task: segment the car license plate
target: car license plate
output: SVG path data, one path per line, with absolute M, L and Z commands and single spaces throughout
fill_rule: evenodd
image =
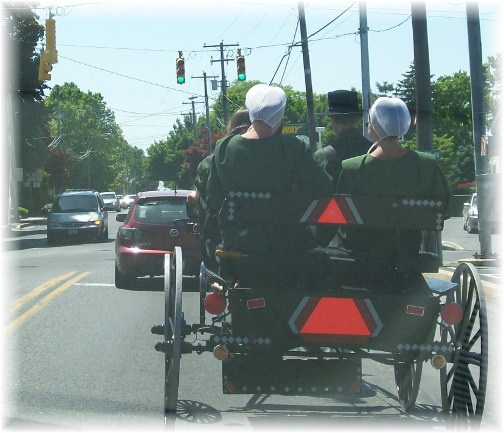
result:
M 68 232 L 69 235 L 76 235 L 78 234 L 78 230 L 74 229 L 70 229 Z

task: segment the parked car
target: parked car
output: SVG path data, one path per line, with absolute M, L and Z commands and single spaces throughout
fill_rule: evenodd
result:
M 477 197 L 477 193 L 473 193 L 469 202 L 464 203 L 462 214 L 463 220 L 463 227 L 467 232 L 472 233 L 477 233 L 479 229 L 478 228 L 478 216 Z
M 120 201 L 120 205 L 122 209 L 128 209 L 134 201 L 136 196 L 135 194 L 130 194 L 132 195 L 128 195 L 124 196 L 122 200 Z
M 183 255 L 183 275 L 198 275 L 202 258 L 199 234 L 200 225 L 189 218 L 187 212 L 187 196 L 190 191 L 184 190 L 167 190 L 165 191 L 151 191 L 138 193 L 129 212 L 116 214 L 116 220 L 124 223 L 118 230 L 115 245 L 115 284 L 117 288 L 126 288 L 131 286 L 138 277 L 148 275 L 153 276 L 162 275 L 164 271 L 164 254 L 173 251 L 175 246 L 181 246 Z
M 53 244 L 59 241 L 70 240 L 94 239 L 95 240 L 104 241 L 108 239 L 108 214 L 103 201 L 98 192 L 89 190 L 82 190 L 80 191 L 70 191 L 59 194 L 53 204 L 47 220 L 47 244 Z
M 119 200 L 115 192 L 101 192 L 100 195 L 105 203 L 105 207 L 109 210 L 114 210 L 119 212 L 121 210 Z

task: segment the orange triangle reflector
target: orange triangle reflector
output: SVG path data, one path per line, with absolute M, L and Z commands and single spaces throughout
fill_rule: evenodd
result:
M 322 223 L 343 224 L 347 222 L 337 203 L 334 199 L 331 199 L 327 205 L 325 209 L 320 216 L 317 222 Z
M 347 335 L 358 336 L 365 336 L 369 337 L 371 333 L 358 308 L 353 299 L 349 298 L 321 298 L 300 331 L 303 334 Z

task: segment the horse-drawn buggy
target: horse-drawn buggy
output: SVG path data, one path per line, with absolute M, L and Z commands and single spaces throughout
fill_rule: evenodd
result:
M 480 279 L 473 265 L 463 263 L 457 267 L 450 281 L 425 277 L 438 272 L 441 260 L 439 255 L 425 250 L 443 229 L 443 205 L 440 201 L 403 198 L 379 198 L 336 195 L 307 203 L 299 202 L 300 213 L 282 213 L 282 202 L 270 194 L 230 193 L 221 211 L 221 224 L 272 224 L 273 219 L 279 223 L 293 218 L 310 229 L 322 226 L 342 226 L 356 230 L 383 229 L 397 233 L 410 230 L 422 231 L 424 235 L 423 251 L 410 256 L 399 256 L 392 259 L 363 259 L 340 254 L 335 247 L 314 248 L 298 255 L 266 260 L 223 248 L 215 251 L 221 263 L 218 271 L 211 271 L 202 264 L 200 279 L 200 317 L 198 323 L 186 323 L 182 306 L 182 252 L 180 248 L 165 256 L 165 323 L 153 327 L 152 332 L 164 336 L 155 349 L 165 354 L 165 421 L 176 414 L 181 360 L 185 354 L 211 352 L 222 364 L 222 392 L 229 394 L 279 394 L 304 396 L 359 395 L 363 383 L 362 360 L 367 359 L 391 366 L 401 408 L 407 412 L 415 403 L 419 389 L 423 366 L 439 370 L 441 406 L 447 418 L 473 427 L 478 426 L 484 409 L 488 361 L 486 308 Z M 237 269 L 244 274 L 267 275 L 258 283 L 237 283 L 232 276 Z

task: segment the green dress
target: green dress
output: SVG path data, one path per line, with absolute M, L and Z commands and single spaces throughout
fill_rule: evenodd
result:
M 225 198 L 229 192 L 269 192 L 273 193 L 296 192 L 313 199 L 320 198 L 332 193 L 332 178 L 315 160 L 311 151 L 307 146 L 294 137 L 277 134 L 269 137 L 258 139 L 247 139 L 238 134 L 217 141 L 207 186 L 207 200 L 209 212 L 217 216 Z M 260 255 L 264 257 L 280 257 L 284 254 L 310 248 L 316 245 L 312 237 L 308 240 L 306 230 L 298 224 L 285 224 L 272 218 L 271 224 L 259 224 L 247 227 L 235 226 L 221 230 L 222 239 L 226 249 L 252 255 Z
M 427 198 L 442 199 L 445 205 L 446 214 L 450 197 L 450 190 L 446 179 L 432 155 L 413 151 L 408 151 L 404 156 L 394 159 L 381 159 L 368 155 L 363 155 L 343 161 L 342 170 L 337 187 L 337 193 L 370 196 Z M 401 231 L 399 243 L 392 230 L 352 230 L 346 229 L 341 241 L 345 249 L 350 250 L 354 256 L 381 258 L 387 258 L 413 255 L 418 252 L 421 241 L 421 231 Z

